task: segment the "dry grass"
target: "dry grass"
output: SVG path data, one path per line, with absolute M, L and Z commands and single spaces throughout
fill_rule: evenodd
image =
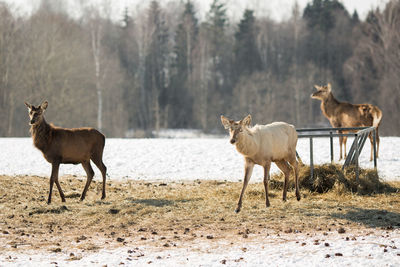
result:
M 356 170 L 354 166 L 347 168 L 342 171 L 342 166 L 335 164 L 314 165 L 314 177 L 310 177 L 310 166 L 306 165 L 300 166 L 299 175 L 299 183 L 301 188 L 307 189 L 313 192 L 324 193 L 332 191 L 339 195 L 346 193 L 354 193 L 362 195 L 367 195 L 381 193 L 394 193 L 399 190 L 387 183 L 381 181 L 376 170 L 372 169 L 360 169 L 359 174 L 359 180 L 356 179 Z M 271 181 L 272 186 L 276 189 L 283 189 L 283 173 L 278 173 L 280 174 L 273 175 Z M 294 180 L 292 179 L 289 184 L 289 188 L 294 188 Z
M 281 202 L 282 190 L 271 188 L 270 193 L 271 208 L 265 208 L 265 199 L 263 186 L 259 183 L 250 184 L 246 192 L 242 211 L 238 214 L 233 213 L 242 185 L 241 183 L 215 181 L 175 182 L 170 183 L 130 181 L 126 182 L 107 182 L 107 199 L 100 202 L 101 190 L 101 183 L 97 181 L 93 182 L 84 201 L 80 202 L 79 197 L 84 185 L 85 180 L 70 176 L 60 178 L 61 184 L 68 201 L 62 204 L 57 191 L 50 206 L 46 204 L 49 178 L 30 176 L 0 176 L 0 247 L 2 251 L 18 251 L 22 252 L 26 249 L 42 249 L 55 252 L 66 252 L 75 250 L 88 251 L 95 251 L 101 248 L 127 246 L 149 245 L 155 247 L 185 246 L 193 241 L 213 239 L 221 239 L 236 242 L 240 239 L 279 233 L 306 233 L 318 231 L 334 231 L 343 226 L 347 232 L 376 228 L 394 229 L 400 227 L 400 199 L 398 193 L 394 192 L 366 195 L 355 194 L 344 190 L 339 194 L 334 190 L 321 194 L 301 188 L 302 201 L 296 201 L 293 190 L 289 191 L 287 202 Z M 400 183 L 392 183 L 392 188 L 399 189 Z

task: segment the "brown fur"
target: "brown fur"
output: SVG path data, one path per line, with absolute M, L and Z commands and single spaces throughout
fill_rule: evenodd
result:
M 43 115 L 44 111 L 47 107 L 47 100 L 38 107 L 25 103 L 29 110 L 31 128 L 30 130 L 35 147 L 42 151 L 43 155 L 48 162 L 52 164 L 52 173 L 50 179 L 50 190 L 47 203 L 51 203 L 51 198 L 53 183 L 55 182 L 63 202 L 66 201 L 58 180 L 58 172 L 60 164 L 82 164 L 87 174 L 87 181 L 80 200 L 84 199 L 89 186 L 94 175 L 94 172 L 90 164 L 91 159 L 102 172 L 103 180 L 102 200 L 105 196 L 106 167 L 102 160 L 103 151 L 105 143 L 105 136 L 95 129 L 91 128 L 74 128 L 72 129 L 57 127 L 47 123 Z
M 333 127 L 367 127 L 372 126 L 376 127 L 377 157 L 379 150 L 379 137 L 378 130 L 382 116 L 382 112 L 378 107 L 371 104 L 353 104 L 345 102 L 340 102 L 335 99 L 331 91 L 331 86 L 329 83 L 325 86 L 314 86 L 318 90 L 310 96 L 312 98 L 321 100 L 321 109 L 324 115 L 330 122 Z M 347 137 L 339 137 L 340 149 L 340 161 L 342 158 L 342 144 L 344 144 L 344 156 L 346 159 L 346 147 Z M 373 137 L 371 133 L 369 136 L 371 144 L 371 154 L 370 158 L 372 161 L 373 149 Z

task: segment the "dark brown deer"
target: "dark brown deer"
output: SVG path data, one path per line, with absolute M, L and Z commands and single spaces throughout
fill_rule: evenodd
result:
M 378 130 L 382 117 L 382 112 L 378 107 L 371 104 L 353 104 L 345 102 L 340 102 L 335 99 L 331 91 L 331 86 L 329 82 L 326 86 L 321 86 L 315 85 L 317 92 L 312 93 L 311 98 L 317 99 L 321 100 L 321 109 L 324 115 L 330 122 L 333 127 L 367 127 L 372 126 L 376 127 L 376 134 L 377 152 L 376 156 L 378 157 L 379 147 L 379 137 Z M 339 137 L 340 151 L 340 161 L 342 158 L 342 144 L 344 144 L 344 158 L 346 158 L 346 147 L 347 137 Z M 373 137 L 371 133 L 369 137 L 371 144 L 371 153 L 370 160 L 373 160 Z
M 44 112 L 48 106 L 48 102 L 44 101 L 38 108 L 26 102 L 24 104 L 28 107 L 31 127 L 30 130 L 35 147 L 42 151 L 44 157 L 48 162 L 52 164 L 52 170 L 50 180 L 50 189 L 47 203 L 50 204 L 51 200 L 53 184 L 55 183 L 58 189 L 62 202 L 65 202 L 65 197 L 58 180 L 59 164 L 82 164 L 87 176 L 87 181 L 81 196 L 80 201 L 84 200 L 86 193 L 93 178 L 94 172 L 90 163 L 90 159 L 101 170 L 103 180 L 102 195 L 101 200 L 106 197 L 105 189 L 106 179 L 106 167 L 102 160 L 103 151 L 105 144 L 105 136 L 94 128 L 75 128 L 71 129 L 56 127 L 46 122 L 44 116 Z

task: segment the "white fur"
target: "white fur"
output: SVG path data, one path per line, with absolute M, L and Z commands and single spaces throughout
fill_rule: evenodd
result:
M 259 125 L 249 128 L 251 121 L 251 116 L 249 115 L 242 120 L 236 122 L 221 115 L 221 121 L 225 128 L 229 129 L 231 138 L 230 142 L 236 145 L 236 149 L 245 157 L 245 172 L 242 189 L 235 212 L 239 212 L 242 206 L 243 195 L 250 179 L 254 165 L 256 164 L 261 165 L 264 169 L 264 178 L 263 182 L 265 190 L 266 203 L 266 207 L 270 206 L 268 195 L 268 186 L 269 172 L 272 161 L 281 169 L 285 176 L 283 195 L 283 200 L 286 201 L 287 189 L 288 182 L 291 169 L 290 166 L 294 167 L 296 194 L 297 200 L 301 199 L 298 182 L 298 163 L 296 160 L 297 133 L 294 126 L 283 122 L 276 122 L 266 125 Z
M 376 112 L 373 117 L 373 126 L 377 128 L 379 127 L 379 124 L 382 118 L 382 113 L 380 112 Z
M 273 162 L 281 160 L 286 160 L 287 162 L 289 158 L 295 158 L 297 141 L 298 136 L 294 126 L 284 122 L 275 122 L 267 125 L 257 125 L 251 128 L 244 127 L 243 132 L 238 137 L 236 144 L 236 149 L 245 157 L 250 159 L 255 163 L 265 167 L 267 161 Z

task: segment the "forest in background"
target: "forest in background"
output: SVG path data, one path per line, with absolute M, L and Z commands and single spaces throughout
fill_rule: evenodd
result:
M 139 10 L 134 6 L 127 6 L 119 21 L 111 20 L 108 5 L 86 6 L 77 0 L 83 16 L 72 18 L 58 1 L 42 0 L 39 8 L 27 17 L 16 16 L 5 3 L 0 2 L 0 136 L 29 136 L 28 115 L 24 100 L 36 105 L 48 99 L 47 121 L 63 127 L 89 126 L 98 128 L 109 137 L 149 137 L 160 129 L 170 128 L 200 129 L 208 133 L 220 133 L 224 131 L 219 119 L 221 114 L 237 120 L 251 113 L 254 123 L 265 124 L 274 121 L 286 121 L 298 127 L 329 126 L 320 109 L 320 101 L 310 99 L 314 85 L 332 84 L 333 93 L 338 100 L 354 103 L 371 103 L 379 106 L 383 112 L 380 134 L 399 137 L 400 86 L 400 0 L 390 0 L 382 10 L 371 10 L 365 20 L 360 20 L 356 12 L 350 14 L 339 0 L 310 0 L 303 11 L 294 3 L 290 19 L 278 22 L 266 17 L 256 17 L 254 10 L 246 9 L 238 22 L 228 17 L 224 0 L 213 0 L 202 22 L 198 18 L 195 1 L 173 0 L 162 6 L 158 1 L 149 1 L 148 6 Z

